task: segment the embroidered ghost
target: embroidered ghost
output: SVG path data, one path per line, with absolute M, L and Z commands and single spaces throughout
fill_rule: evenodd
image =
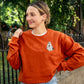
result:
M 50 52 L 51 51 L 54 49 L 50 41 L 49 43 L 48 41 L 47 48 Z

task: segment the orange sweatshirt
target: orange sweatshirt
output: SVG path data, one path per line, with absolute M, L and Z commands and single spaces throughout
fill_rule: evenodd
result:
M 65 70 L 63 71 L 67 70 L 71 71 L 84 65 L 84 48 L 73 40 L 72 38 L 60 32 L 49 29 L 47 29 L 47 33 L 45 35 L 41 36 L 36 36 L 31 33 L 32 30 L 27 31 L 23 32 L 22 36 L 18 37 L 20 38 L 14 37 L 13 36 L 11 42 L 9 42 L 9 50 L 7 58 L 10 64 L 14 69 L 18 69 L 21 68 L 19 75 L 19 81 L 26 83 L 41 83 L 48 82 L 54 75 L 57 68 L 58 71 Z M 68 57 L 70 59 L 66 60 L 64 59 Z

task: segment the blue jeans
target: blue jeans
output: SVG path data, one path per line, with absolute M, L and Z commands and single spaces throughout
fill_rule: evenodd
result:
M 53 76 L 53 77 L 49 82 L 45 83 L 38 83 L 39 84 L 57 84 L 57 82 L 56 75 Z M 27 83 L 22 83 L 22 82 L 19 84 L 25 84 Z M 35 84 L 35 83 L 31 83 L 34 84 Z M 29 82 L 29 84 L 30 84 L 30 83 Z M 36 83 L 36 84 L 37 84 L 37 83 Z

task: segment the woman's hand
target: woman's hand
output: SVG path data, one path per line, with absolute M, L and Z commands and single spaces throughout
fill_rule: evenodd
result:
M 58 72 L 57 68 L 55 73 L 57 74 Z
M 18 29 L 15 31 L 13 36 L 19 38 L 19 36 L 21 36 L 23 32 L 22 29 L 18 28 L 20 29 Z

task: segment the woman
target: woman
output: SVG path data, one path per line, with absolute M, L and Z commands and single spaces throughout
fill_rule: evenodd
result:
M 62 70 L 66 71 L 67 70 L 71 71 L 80 67 L 84 65 L 84 49 L 70 37 L 60 32 L 56 31 L 46 28 L 47 24 L 49 24 L 50 20 L 50 11 L 48 6 L 45 2 L 41 1 L 37 1 L 29 5 L 26 12 L 26 19 L 28 23 L 30 28 L 32 28 L 33 29 L 24 32 L 20 29 L 16 30 L 14 34 L 10 43 L 9 44 L 9 50 L 7 58 L 11 66 L 16 70 L 20 68 L 19 79 L 19 80 L 21 83 L 22 84 L 57 84 L 56 75 L 56 71 L 60 71 Z M 68 58 L 68 60 L 65 60 L 65 58 Z

